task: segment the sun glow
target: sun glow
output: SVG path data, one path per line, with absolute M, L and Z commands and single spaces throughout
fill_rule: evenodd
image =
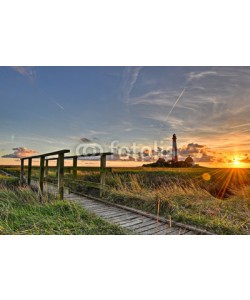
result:
M 241 164 L 240 159 L 236 157 L 236 158 L 233 159 L 233 166 L 236 168 L 241 166 Z

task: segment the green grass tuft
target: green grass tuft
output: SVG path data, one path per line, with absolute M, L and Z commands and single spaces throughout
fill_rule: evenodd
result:
M 126 234 L 127 232 L 120 227 L 109 223 L 88 212 L 77 204 L 69 201 L 59 201 L 46 195 L 42 195 L 28 188 L 18 188 L 12 189 L 4 187 L 0 187 L 0 234 L 16 234 L 20 235 L 24 234 L 41 235 L 66 235 L 70 234 L 85 235 L 109 235 Z

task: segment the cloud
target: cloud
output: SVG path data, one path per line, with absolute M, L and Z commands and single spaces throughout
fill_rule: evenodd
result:
M 166 118 L 166 122 L 167 121 L 170 115 L 177 104 L 180 99 L 183 95 L 185 91 L 185 87 L 182 91 L 173 105 Z
M 250 163 L 250 158 L 248 157 L 245 158 L 240 160 L 240 162 L 245 163 Z
M 55 101 L 54 103 L 60 108 L 60 109 L 65 110 L 65 109 L 62 105 Z
M 197 153 L 204 153 L 205 149 L 206 151 L 206 146 L 197 144 L 198 143 L 190 143 L 188 145 L 184 145 L 180 150 L 179 153 L 182 155 L 189 155 Z
M 2 156 L 4 158 L 18 158 L 27 157 L 37 153 L 37 151 L 23 147 L 16 147 L 18 148 L 13 148 L 14 152 L 13 153 Z
M 81 142 L 86 143 L 91 143 L 93 142 L 89 139 L 84 137 L 80 139 Z
M 139 77 L 140 72 L 142 68 L 143 67 L 126 67 L 123 76 L 122 94 L 122 98 L 123 102 L 128 103 L 130 98 L 130 95 Z
M 13 66 L 12 69 L 14 69 L 17 73 L 21 74 L 21 75 L 26 77 L 30 79 L 28 80 L 34 81 L 36 77 L 36 73 L 34 69 L 31 67 L 17 66 Z
M 246 124 L 242 124 L 231 127 L 229 128 L 235 128 L 249 126 L 250 124 L 250 123 L 244 123 Z
M 216 156 L 212 152 L 207 149 L 207 146 L 195 143 L 189 143 L 188 145 L 184 145 L 179 151 L 179 155 L 183 157 L 184 158 L 189 155 L 193 157 L 196 163 L 197 162 L 215 162 L 216 160 Z
M 197 80 L 201 79 L 208 76 L 214 75 L 218 75 L 218 72 L 214 71 L 204 71 L 202 72 L 190 72 L 188 75 L 188 81 Z

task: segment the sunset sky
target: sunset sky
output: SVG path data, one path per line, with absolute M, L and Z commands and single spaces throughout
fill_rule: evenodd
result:
M 180 158 L 190 154 L 199 162 L 228 162 L 234 159 L 248 161 L 250 150 L 250 67 L 0 67 L 0 122 L 1 126 L 0 135 L 0 156 L 17 157 L 31 154 L 35 152 L 47 152 L 63 148 L 70 149 L 74 155 L 77 146 L 84 141 L 89 141 L 107 146 L 114 140 L 118 140 L 119 144 L 129 146 L 134 142 L 139 146 L 153 146 L 155 140 L 163 149 L 170 149 L 172 134 L 176 132 Z

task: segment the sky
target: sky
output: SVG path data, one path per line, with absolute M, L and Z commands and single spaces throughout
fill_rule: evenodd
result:
M 170 150 L 171 146 L 172 135 L 176 132 L 180 158 L 184 158 L 189 154 L 198 162 L 229 162 L 236 159 L 248 162 L 250 155 L 250 67 L 0 67 L 0 157 L 17 157 L 63 149 L 70 149 L 72 154 L 78 154 L 79 148 L 84 149 L 92 143 L 100 145 L 107 151 L 113 140 L 116 145 L 130 147 L 134 143 L 141 149 L 146 146 L 153 148 L 157 145 L 164 149 Z

